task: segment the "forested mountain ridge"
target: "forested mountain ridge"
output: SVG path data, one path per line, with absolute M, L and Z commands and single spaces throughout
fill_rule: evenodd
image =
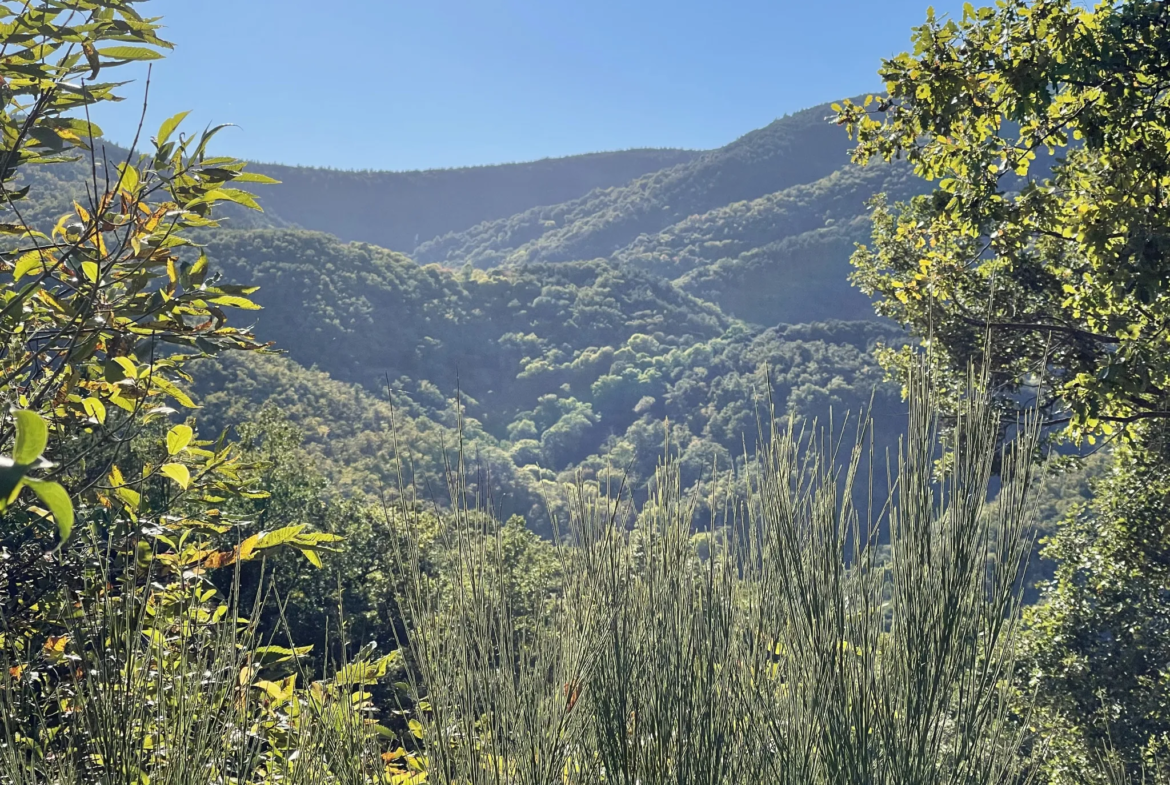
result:
M 253 298 L 263 306 L 258 329 L 304 365 L 316 364 L 341 379 L 379 387 L 386 375 L 424 377 L 449 390 L 460 381 L 470 395 L 514 395 L 509 380 L 494 380 L 502 364 L 522 362 L 531 375 L 541 363 L 564 361 L 565 349 L 619 345 L 636 333 L 654 334 L 664 343 L 679 344 L 710 339 L 726 331 L 732 323 L 713 306 L 684 293 L 665 280 L 627 266 L 605 261 L 529 266 L 471 273 L 417 265 L 404 255 L 367 244 L 347 243 L 320 232 L 266 229 L 216 232 L 207 236 L 206 251 L 229 280 L 257 280 L 262 286 Z
M 684 292 L 719 306 L 726 315 L 764 326 L 835 318 L 873 319 L 869 301 L 848 283 L 848 259 L 855 246 L 869 235 L 867 199 L 884 190 L 897 200 L 922 191 L 923 185 L 905 165 L 860 167 L 848 163 L 846 134 L 826 121 L 829 106 L 818 106 L 780 119 L 715 151 L 635 150 L 497 166 L 418 172 L 351 172 L 262 164 L 258 169 L 282 181 L 280 185 L 254 188 L 264 214 L 228 207 L 223 229 L 304 228 L 405 252 L 420 261 L 458 269 L 605 259 L 673 280 Z M 89 165 L 80 162 L 34 172 L 53 204 L 35 204 L 31 218 L 44 224 L 91 189 Z M 128 154 L 116 145 L 101 143 L 99 155 L 117 163 Z M 334 315 L 343 321 L 347 316 L 333 306 Z M 515 211 L 495 221 L 482 219 Z
M 230 207 L 221 226 L 193 233 L 224 282 L 257 285 L 254 334 L 288 356 L 205 363 L 195 392 L 210 428 L 238 426 L 270 406 L 305 434 L 305 449 L 342 494 L 375 497 L 397 485 L 396 452 L 410 462 L 409 479 L 441 497 L 447 464 L 461 444 L 477 476 L 474 487 L 506 514 L 521 513 L 536 529 L 547 525 L 546 500 L 562 483 L 625 476 L 636 485 L 650 477 L 669 443 L 690 493 L 703 497 L 716 469 L 733 469 L 754 440 L 762 417 L 825 419 L 869 409 L 892 423 L 902 404 L 873 359 L 876 343 L 899 344 L 901 332 L 873 321 L 870 305 L 846 280 L 848 253 L 866 233 L 865 200 L 880 189 L 899 197 L 914 190 L 903 166 L 849 166 L 844 133 L 825 123 L 823 106 L 778 121 L 715 152 L 636 151 L 480 169 L 395 174 L 259 167 L 284 182 L 252 188 L 265 213 Z M 525 196 L 517 190 L 495 203 L 492 189 L 506 182 L 574 189 L 583 181 L 556 184 L 556 174 L 594 166 L 593 182 L 677 158 L 683 159 L 624 185 L 596 189 L 552 211 L 580 212 L 579 226 L 566 225 L 570 246 L 588 251 L 604 236 L 622 237 L 615 252 L 575 258 L 540 236 L 532 254 L 480 269 L 477 257 L 452 256 L 428 265 L 383 246 L 337 237 L 365 225 L 342 226 L 314 205 L 364 203 L 337 214 L 368 217 L 369 228 L 397 232 L 402 220 L 385 212 L 410 192 L 419 197 L 407 213 L 422 223 L 449 220 L 438 197 L 461 191 L 461 210 L 491 210 Z M 85 161 L 33 172 L 53 203 L 29 203 L 30 213 L 47 220 L 93 188 Z M 126 150 L 103 144 L 98 153 L 116 163 L 126 158 Z M 525 225 L 535 212 L 529 208 L 503 223 Z
M 483 224 L 468 231 L 421 244 L 415 255 L 421 261 L 489 267 L 504 263 L 571 260 L 608 256 L 644 233 L 661 230 L 691 215 L 705 212 L 729 203 L 757 198 L 786 187 L 819 179 L 848 163 L 849 142 L 843 130 L 827 125 L 828 106 L 819 106 L 784 117 L 717 150 L 707 152 L 695 160 L 638 178 L 627 185 L 596 192 L 559 205 L 534 208 L 507 219 Z
M 282 181 L 283 187 L 264 192 L 266 209 L 301 227 L 328 232 L 342 239 L 365 242 L 409 253 L 419 244 L 449 233 L 468 229 L 482 222 L 501 219 L 540 205 L 555 204 L 582 196 L 595 189 L 619 186 L 634 178 L 698 158 L 703 152 L 663 148 L 603 152 L 526 162 L 461 168 L 395 172 L 377 171 L 348 171 L 264 163 L 252 165 L 253 169 Z
M 867 201 L 879 192 L 888 192 L 895 201 L 923 192 L 925 184 L 904 165 L 861 167 L 849 163 L 847 135 L 826 121 L 832 109 L 824 104 L 790 115 L 690 161 L 557 205 L 544 206 L 422 243 L 413 254 L 422 262 L 480 267 L 602 258 L 625 262 L 675 281 L 690 293 L 719 305 L 728 314 L 760 325 L 834 318 L 873 318 L 870 302 L 848 284 L 848 257 L 869 232 Z
M 657 275 L 606 260 L 512 266 L 483 272 L 417 265 L 401 254 L 298 229 L 216 232 L 207 239 L 206 251 L 230 281 L 249 277 L 263 285 L 253 297 L 262 307 L 255 334 L 274 343 L 299 365 L 364 388 L 366 397 L 404 396 L 402 410 L 435 425 L 417 426 L 427 433 L 446 433 L 447 448 L 454 447 L 459 416 L 479 458 L 490 463 L 505 455 L 509 468 L 492 472 L 501 483 L 517 469 L 528 467 L 544 480 L 585 468 L 591 476 L 603 471 L 610 458 L 639 476 L 648 476 L 660 456 L 669 421 L 674 444 L 708 469 L 712 459 L 729 468 L 753 436 L 769 397 L 779 415 L 827 416 L 830 408 L 857 413 L 866 407 L 877 386 L 881 407 L 896 407 L 897 391 L 885 384 L 869 352 L 877 341 L 899 342 L 899 331 L 873 322 L 835 322 L 761 330 L 737 321 Z M 221 395 L 230 386 L 250 406 L 281 399 L 297 372 L 268 365 L 267 382 L 246 381 L 262 367 L 252 362 L 235 365 L 202 386 L 203 393 Z M 311 437 L 319 429 L 311 410 L 282 401 L 281 410 L 302 418 Z M 434 439 L 421 437 L 413 442 L 432 445 L 426 465 L 441 477 L 442 455 Z M 372 491 L 369 479 L 351 482 Z M 531 513 L 534 502 L 525 501 L 521 511 Z

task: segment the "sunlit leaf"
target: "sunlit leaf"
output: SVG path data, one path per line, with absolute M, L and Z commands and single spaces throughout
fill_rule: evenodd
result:
M 185 491 L 188 487 L 191 479 L 188 467 L 180 463 L 168 463 L 161 466 L 160 470 L 163 474 L 177 482 Z
M 74 524 L 74 508 L 69 496 L 63 487 L 58 483 L 30 478 L 26 478 L 25 482 L 48 508 L 57 526 L 60 542 L 66 541 L 70 535 Z
M 176 455 L 184 450 L 190 444 L 194 433 L 192 428 L 184 424 L 180 424 L 171 428 L 167 435 L 167 450 L 169 455 Z
M 12 413 L 16 423 L 16 439 L 12 458 L 15 463 L 23 465 L 33 465 L 43 453 L 47 445 L 48 435 L 48 427 L 44 420 L 36 413 L 26 410 L 19 410 Z

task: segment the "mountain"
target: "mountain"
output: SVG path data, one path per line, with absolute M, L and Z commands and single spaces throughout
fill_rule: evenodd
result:
M 410 253 L 419 244 L 448 233 L 461 231 L 486 221 L 501 219 L 540 205 L 555 204 L 582 196 L 594 190 L 618 186 L 643 175 L 696 159 L 702 152 L 672 149 L 633 149 L 501 165 L 405 172 L 349 171 L 255 163 L 250 168 L 281 180 L 283 187 L 264 191 L 266 209 L 286 220 L 304 227 L 328 232 L 346 240 L 360 241 Z
M 849 253 L 868 233 L 866 200 L 881 190 L 900 200 L 923 190 L 905 166 L 853 167 L 843 130 L 826 124 L 827 106 L 788 116 L 715 151 L 631 151 L 474 169 L 405 173 L 367 173 L 259 165 L 284 183 L 255 189 L 266 213 L 230 210 L 222 227 L 198 233 L 215 270 L 230 282 L 258 284 L 254 328 L 285 356 L 226 357 L 202 363 L 195 388 L 208 429 L 230 428 L 266 410 L 291 421 L 305 434 L 304 459 L 319 465 L 341 495 L 377 497 L 387 490 L 442 500 L 450 462 L 462 450 L 477 488 L 504 514 L 521 513 L 536 528 L 548 527 L 554 490 L 578 479 L 604 483 L 622 477 L 642 489 L 669 448 L 700 508 L 719 470 L 741 466 L 762 422 L 770 418 L 829 421 L 872 408 L 882 425 L 879 443 L 890 446 L 900 430 L 903 403 L 873 358 L 876 346 L 905 340 L 899 329 L 874 321 L 869 303 L 847 283 Z M 39 223 L 50 222 L 76 198 L 83 202 L 93 171 L 82 162 L 33 171 L 54 196 L 27 208 Z M 126 153 L 107 144 L 102 155 L 116 162 Z
M 904 341 L 900 330 L 873 321 L 871 306 L 847 281 L 849 253 L 868 233 L 866 200 L 881 190 L 902 199 L 922 189 L 905 166 L 853 167 L 844 132 L 823 122 L 829 108 L 819 106 L 777 121 L 730 144 L 548 206 L 533 206 L 420 244 L 410 256 L 372 243 L 344 241 L 358 231 L 400 224 L 387 206 L 408 192 L 451 193 L 482 178 L 453 208 L 419 197 L 409 213 L 426 229 L 505 205 L 516 196 L 502 185 L 524 167 L 395 175 L 266 168 L 285 183 L 259 192 L 274 223 L 206 233 L 207 254 L 229 280 L 260 284 L 258 334 L 288 352 L 285 358 L 224 361 L 199 384 L 207 418 L 222 427 L 268 405 L 294 421 L 306 435 L 306 456 L 325 465 L 342 493 L 375 495 L 399 483 L 397 452 L 408 458 L 407 483 L 415 494 L 442 497 L 448 463 L 459 446 L 475 472 L 474 484 L 505 514 L 520 513 L 538 528 L 548 525 L 550 491 L 578 478 L 601 482 L 623 475 L 637 488 L 652 475 L 668 443 L 695 498 L 710 491 L 714 468 L 731 469 L 750 450 L 762 417 L 830 420 L 875 407 L 885 445 L 897 437 L 902 403 L 873 358 L 875 346 Z M 617 155 L 532 164 L 541 167 L 597 165 L 594 181 L 613 175 Z M 333 190 L 339 191 L 336 213 L 304 209 Z
M 790 115 L 693 160 L 643 176 L 623 186 L 595 191 L 583 197 L 557 205 L 530 209 L 510 218 L 487 223 L 422 244 L 415 255 L 422 262 L 469 263 L 479 268 L 506 263 L 571 260 L 605 257 L 647 232 L 659 231 L 683 219 L 734 202 L 754 199 L 790 186 L 819 179 L 848 163 L 849 140 L 843 130 L 826 125 L 829 107 L 821 106 Z
M 849 141 L 843 129 L 827 124 L 828 104 L 786 116 L 727 145 L 686 162 L 556 205 L 535 207 L 503 220 L 492 221 L 421 244 L 413 254 L 419 261 L 490 268 L 505 265 L 601 258 L 630 264 L 673 280 L 689 293 L 719 305 L 726 313 L 761 325 L 831 318 L 873 318 L 869 302 L 848 284 L 848 258 L 856 244 L 868 237 L 868 198 L 885 191 L 896 201 L 926 190 L 905 164 L 861 167 L 849 163 Z
M 417 264 L 403 254 L 302 229 L 217 230 L 206 237 L 206 250 L 226 279 L 260 283 L 257 334 L 288 352 L 285 358 L 224 358 L 197 374 L 204 421 L 217 430 L 272 407 L 306 433 L 306 458 L 320 465 L 343 493 L 376 496 L 398 486 L 401 471 L 412 494 L 443 499 L 448 467 L 462 447 L 476 487 L 505 515 L 523 514 L 536 529 L 549 526 L 548 506 L 563 482 L 625 480 L 642 489 L 670 444 L 688 488 L 701 502 L 712 489 L 713 471 L 731 469 L 753 445 L 759 422 L 771 416 L 826 421 L 871 409 L 882 420 L 881 443 L 897 438 L 902 403 L 872 356 L 876 345 L 902 342 L 900 330 L 872 321 L 834 321 L 760 328 L 731 317 L 660 276 L 624 262 L 602 260 L 514 265 L 485 271 Z

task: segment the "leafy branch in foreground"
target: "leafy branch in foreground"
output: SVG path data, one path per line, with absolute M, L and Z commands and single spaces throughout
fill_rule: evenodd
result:
M 263 568 L 252 608 L 240 603 L 241 566 L 292 549 L 314 564 L 342 538 L 294 523 L 256 532 L 239 510 L 264 494 L 255 469 L 227 439 L 205 440 L 175 410 L 196 407 L 186 390 L 190 360 L 227 350 L 262 350 L 250 331 L 227 323 L 231 309 L 255 310 L 251 287 L 222 284 L 190 233 L 216 224 L 212 211 L 221 201 L 259 209 L 253 196 L 235 186 L 272 180 L 244 172 L 243 162 L 207 154 L 218 127 L 192 136 L 180 133 L 181 113 L 163 123 L 146 155 L 134 143 L 123 161 L 111 160 L 97 141 L 99 130 L 83 118 L 94 104 L 115 100 L 117 84 L 91 80 L 131 61 L 156 59 L 170 45 L 157 37 L 158 21 L 140 16 L 131 0 L 51 0 L 39 3 L 0 2 L 0 310 L 0 523 L 0 762 L 2 785 L 247 782 L 330 783 L 389 778 L 395 770 L 379 758 L 366 689 L 389 665 L 367 652 L 309 684 L 297 662 L 305 648 L 266 641 L 241 613 L 256 615 L 274 598 Z M 52 204 L 55 194 L 36 192 L 28 169 L 81 158 L 90 165 L 85 192 L 52 226 L 26 220 L 26 206 Z M 234 571 L 222 593 L 211 578 Z M 58 548 L 43 545 L 54 533 Z
M 993 8 L 966 7 L 959 19 L 931 16 L 914 32 L 914 50 L 885 61 L 881 70 L 888 94 L 836 106 L 838 120 L 857 138 L 854 160 L 907 158 L 919 176 L 937 183 L 934 193 L 897 207 L 877 205 L 873 244 L 854 255 L 855 279 L 866 293 L 878 295 L 878 312 L 907 325 L 930 342 L 935 359 L 961 376 L 969 359 L 986 357 L 1002 402 L 1011 406 L 1036 396 L 1055 422 L 1067 423 L 1075 434 L 1108 434 L 1146 420 L 1168 417 L 1170 314 L 1169 166 L 1165 152 L 1170 141 L 1165 80 L 1170 39 L 1170 6 L 1159 0 L 1131 0 L 1088 7 L 1074 0 L 1008 0 Z

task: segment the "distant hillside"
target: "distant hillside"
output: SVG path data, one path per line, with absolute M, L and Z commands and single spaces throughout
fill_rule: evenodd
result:
M 542 483 L 569 481 L 575 476 L 648 478 L 661 458 L 667 436 L 680 458 L 687 486 L 698 489 L 710 479 L 712 465 L 729 468 L 753 442 L 759 418 L 773 404 L 777 414 L 822 418 L 865 410 L 876 392 L 877 411 L 888 418 L 901 408 L 896 387 L 886 383 L 871 354 L 876 342 L 900 343 L 901 331 L 873 322 L 835 322 L 758 329 L 731 318 L 662 277 L 623 262 L 605 260 L 519 265 L 484 271 L 420 266 L 399 253 L 301 230 L 217 231 L 208 234 L 207 253 L 230 280 L 259 283 L 257 334 L 289 352 L 289 360 L 277 364 L 244 357 L 203 378 L 201 390 L 215 425 L 227 424 L 268 403 L 298 422 L 345 491 L 375 493 L 393 480 L 391 409 L 370 403 L 392 391 L 399 411 L 398 432 L 414 457 L 414 471 L 432 485 L 442 485 L 444 453 L 458 447 L 460 417 L 469 458 L 493 475 L 489 486 L 506 509 L 541 519 Z
M 717 304 L 727 313 L 758 324 L 813 321 L 827 318 L 856 319 L 874 318 L 870 302 L 848 282 L 849 258 L 858 243 L 866 242 L 871 232 L 866 201 L 881 191 L 894 201 L 910 198 L 923 190 L 923 182 L 914 177 L 907 164 L 860 166 L 848 165 L 819 180 L 781 190 L 753 200 L 733 203 L 689 218 L 655 233 L 643 235 L 610 257 L 671 279 L 687 292 Z
M 254 282 L 262 286 L 253 298 L 266 309 L 260 313 L 259 336 L 276 342 L 304 365 L 315 364 L 337 378 L 379 388 L 386 376 L 425 379 L 452 393 L 458 383 L 475 398 L 500 397 L 500 405 L 515 408 L 527 398 L 521 387 L 547 392 L 540 383 L 518 380 L 515 374 L 551 363 L 568 363 L 579 349 L 619 345 L 637 333 L 649 334 L 668 345 L 686 345 L 721 335 L 733 323 L 712 307 L 658 277 L 620 264 L 600 261 L 558 265 L 537 265 L 465 274 L 430 266 L 420 267 L 404 255 L 367 244 L 345 243 L 323 233 L 294 230 L 215 231 L 206 235 L 207 253 L 229 280 Z
M 410 253 L 419 243 L 484 222 L 504 218 L 540 205 L 556 204 L 582 196 L 596 189 L 618 186 L 646 174 L 696 159 L 702 152 L 671 149 L 639 149 L 598 153 L 520 163 L 452 169 L 402 172 L 360 172 L 254 163 L 251 168 L 282 180 L 283 187 L 264 190 L 266 209 L 297 225 L 330 233 L 346 240 L 366 242 Z
M 843 130 L 826 122 L 832 110 L 825 104 L 793 114 L 693 160 L 639 178 L 623 186 L 598 191 L 558 205 L 543 206 L 424 243 L 414 252 L 419 261 L 489 268 L 504 265 L 602 258 L 625 262 L 677 282 L 686 292 L 719 305 L 726 313 L 761 325 L 835 318 L 873 318 L 869 302 L 848 284 L 848 259 L 856 244 L 869 236 L 867 200 L 878 192 L 889 192 L 893 199 L 908 198 L 926 189 L 905 165 L 858 167 L 848 161 L 849 140 Z
M 591 193 L 585 197 L 558 205 L 532 209 L 504 220 L 488 223 L 423 244 L 415 253 L 419 261 L 492 267 L 503 263 L 550 262 L 606 257 L 645 234 L 660 231 L 684 219 L 735 202 L 756 199 L 779 190 L 825 177 L 848 162 L 849 141 L 843 129 L 827 125 L 828 106 L 818 106 L 786 117 L 692 161 L 644 176 L 624 186 Z

